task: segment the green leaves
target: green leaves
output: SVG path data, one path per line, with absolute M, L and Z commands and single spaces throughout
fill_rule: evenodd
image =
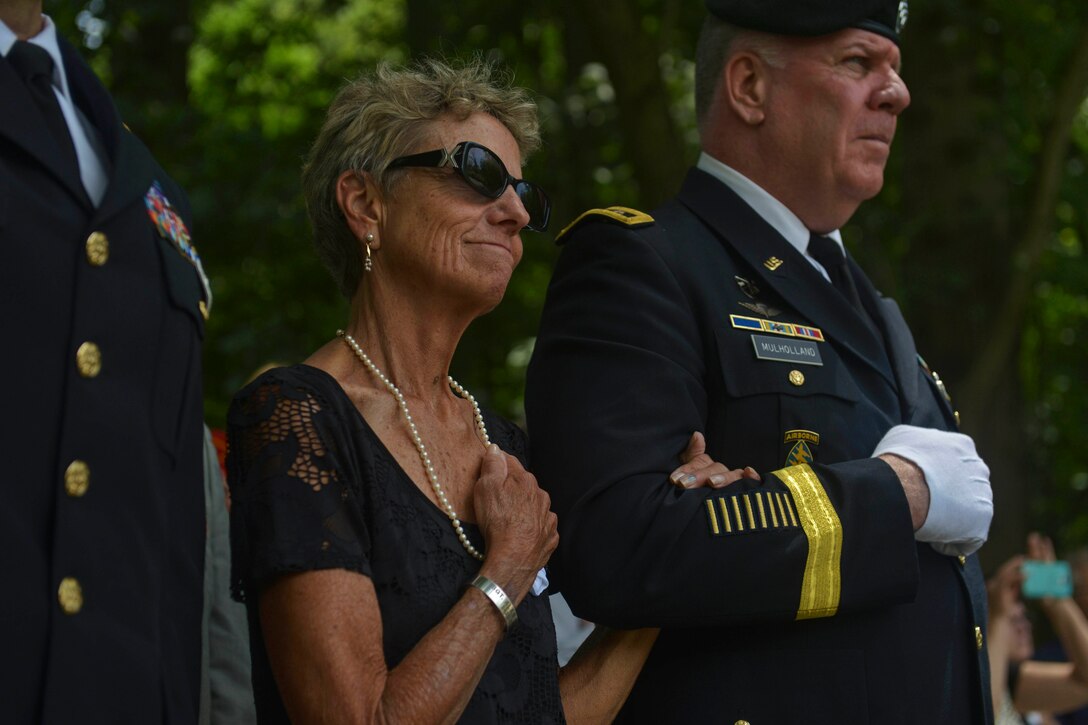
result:
M 698 149 L 692 99 L 693 55 L 703 4 L 656 0 L 530 3 L 420 0 L 149 0 L 140 4 L 93 0 L 85 5 L 46 4 L 61 31 L 79 44 L 92 35 L 100 46 L 83 52 L 114 92 L 123 116 L 189 192 L 196 213 L 195 237 L 217 296 L 205 343 L 207 418 L 219 426 L 231 395 L 257 367 L 270 361 L 301 361 L 346 321 L 346 307 L 315 258 L 299 189 L 299 168 L 329 102 L 343 82 L 383 58 L 399 62 L 425 52 L 455 58 L 478 53 L 502 63 L 538 98 L 545 144 L 522 172 L 548 190 L 555 204 L 552 232 L 524 235 L 525 254 L 500 307 L 474 324 L 461 344 L 453 372 L 474 393 L 504 413 L 519 416 L 524 369 L 555 255 L 554 234 L 585 208 L 617 204 L 648 209 L 672 193 Z M 1088 536 L 1088 466 L 1088 392 L 1083 373 L 1088 326 L 1088 271 L 1083 254 L 1088 228 L 1088 82 L 1074 87 L 1088 11 L 1082 0 L 949 0 L 914 4 L 903 39 L 904 73 L 914 98 L 901 123 L 882 195 L 864 205 L 843 232 L 848 245 L 882 290 L 899 299 L 924 355 L 944 376 L 983 455 L 993 455 L 999 532 L 1019 547 L 1027 517 L 1068 544 Z

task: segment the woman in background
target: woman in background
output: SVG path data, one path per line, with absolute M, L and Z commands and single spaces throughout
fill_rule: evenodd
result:
M 1033 659 L 1034 649 L 1032 630 L 1021 595 L 1024 556 L 1017 556 L 1004 563 L 988 583 L 989 597 L 989 656 L 996 725 L 1018 725 L 1026 722 L 1021 713 L 1032 713 L 1037 722 L 1055 722 L 1050 716 L 1088 705 L 1088 622 L 1072 597 L 1044 598 L 1038 600 L 1069 658 L 1068 662 L 1046 662 Z M 1033 532 L 1027 539 L 1026 559 L 1055 562 L 1054 546 L 1049 538 Z

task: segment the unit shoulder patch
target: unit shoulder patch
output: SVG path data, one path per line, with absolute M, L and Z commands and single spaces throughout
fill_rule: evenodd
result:
M 605 220 L 633 228 L 643 227 L 654 223 L 653 217 L 643 212 L 630 208 L 619 206 L 613 206 L 605 208 L 596 208 L 585 211 L 560 231 L 556 237 L 556 243 L 561 245 L 569 234 L 582 225 L 594 221 Z

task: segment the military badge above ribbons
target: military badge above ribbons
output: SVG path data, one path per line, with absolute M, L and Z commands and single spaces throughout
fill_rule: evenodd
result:
M 145 195 L 144 201 L 150 218 L 161 236 L 171 242 L 181 255 L 193 265 L 200 279 L 204 295 L 204 301 L 201 307 L 202 315 L 207 318 L 212 306 L 212 294 L 209 280 L 203 268 L 199 254 L 191 242 L 190 234 L 183 220 L 164 193 L 157 179 L 152 184 Z

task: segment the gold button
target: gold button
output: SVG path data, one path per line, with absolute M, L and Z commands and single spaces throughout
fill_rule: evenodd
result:
M 67 468 L 64 475 L 65 489 L 67 494 L 72 497 L 80 497 L 85 494 L 89 486 L 89 468 L 85 462 L 77 459 L 72 461 Z
M 789 374 L 789 381 L 795 386 L 800 386 L 804 384 L 805 380 L 805 376 L 801 371 L 797 370 L 792 370 Z
M 739 720 L 734 723 L 734 725 L 750 725 L 749 721 L 743 720 Z
M 99 347 L 94 342 L 84 342 L 77 350 L 76 357 L 78 370 L 83 377 L 89 378 L 93 378 L 97 376 L 101 369 L 101 355 Z
M 958 561 L 961 567 L 965 566 L 966 561 L 966 557 L 962 555 L 958 556 Z
M 954 411 L 954 419 L 957 426 L 961 425 L 960 424 L 960 415 L 959 411 Z
M 74 615 L 80 611 L 83 605 L 83 596 L 81 586 L 77 579 L 70 577 L 66 577 L 61 580 L 58 590 L 58 601 L 63 612 L 70 615 Z
M 92 232 L 86 240 L 86 253 L 89 263 L 94 266 L 101 266 L 105 264 L 109 256 L 109 244 L 108 239 L 104 233 L 98 232 Z
M 974 629 L 976 644 L 978 650 L 981 650 L 983 648 L 984 640 L 983 634 L 981 629 L 978 625 Z
M 204 320 L 207 321 L 209 317 L 209 312 L 205 302 L 202 298 L 198 303 L 198 308 Z

